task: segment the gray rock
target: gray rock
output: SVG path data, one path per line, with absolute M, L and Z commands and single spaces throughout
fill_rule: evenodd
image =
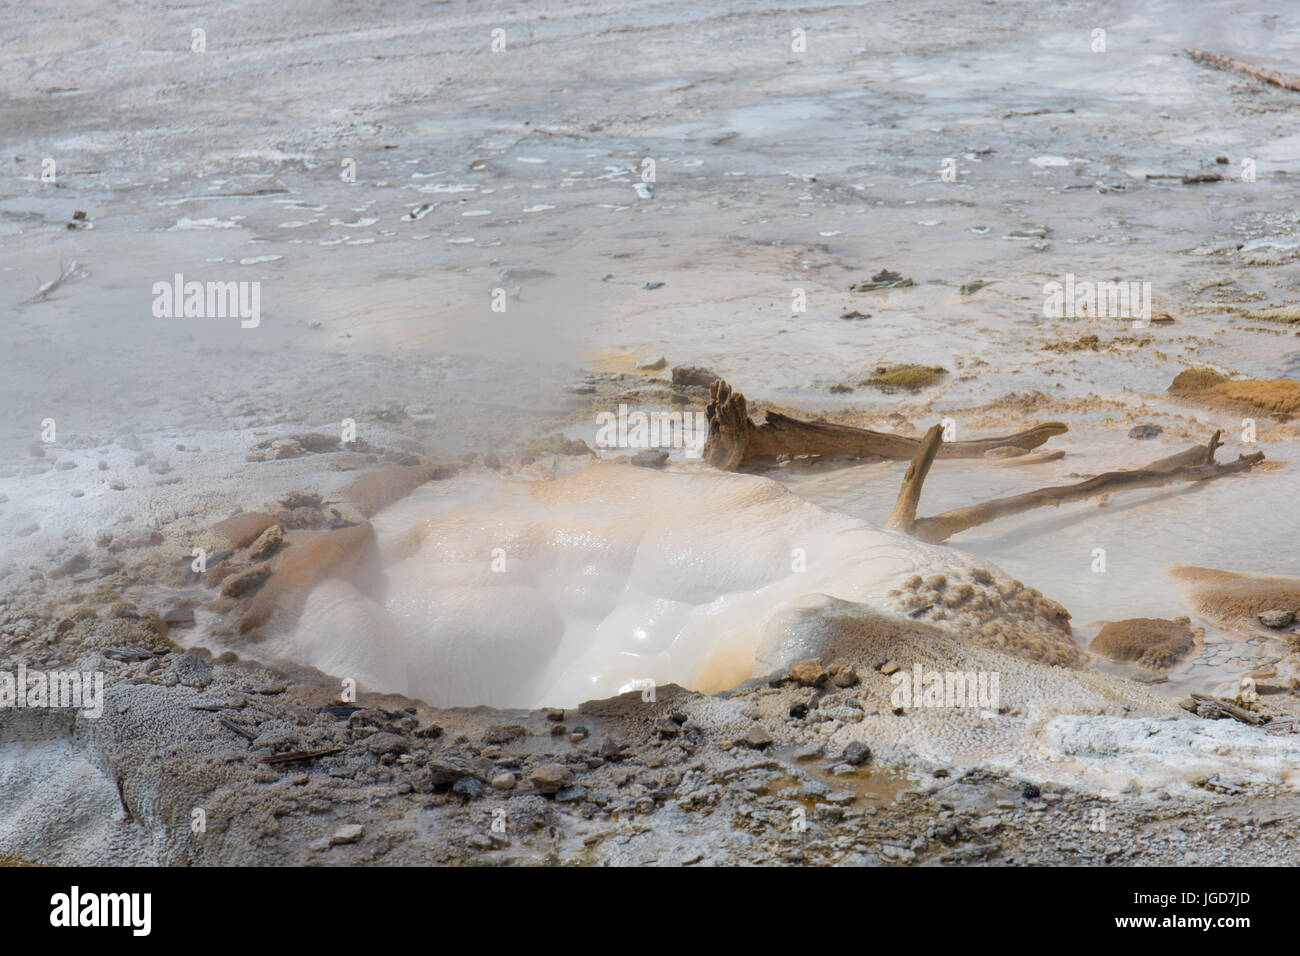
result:
M 638 467 L 655 468 L 661 467 L 667 462 L 669 455 L 667 451 L 659 449 L 648 449 L 636 452 L 631 459 L 631 464 Z
M 716 373 L 709 369 L 693 366 L 677 366 L 672 369 L 672 384 L 678 386 L 698 386 L 707 387 L 720 378 Z
M 881 846 L 880 850 L 880 854 L 887 859 L 905 863 L 913 861 L 916 857 L 915 853 L 909 849 L 904 847 L 886 844 Z
M 870 761 L 872 754 L 868 745 L 859 741 L 855 741 L 848 744 L 845 748 L 842 757 L 843 761 L 853 766 L 860 766 Z
M 448 786 L 465 776 L 479 776 L 472 764 L 453 750 L 447 750 L 439 754 L 430 756 L 421 771 L 422 782 L 434 786 Z
M 1282 609 L 1274 609 L 1262 612 L 1258 616 L 1260 623 L 1266 627 L 1273 629 L 1281 629 L 1289 626 L 1296 620 L 1293 611 Z
M 552 763 L 542 765 L 532 772 L 529 778 L 536 790 L 544 794 L 554 794 L 566 787 L 572 782 L 572 771 L 561 765 Z
M 318 433 L 308 433 L 294 436 L 293 439 L 306 451 L 315 453 L 336 450 L 340 443 L 340 438 L 336 436 Z
M 484 796 L 485 790 L 482 783 L 473 776 L 465 776 L 458 780 L 452 787 L 453 792 L 458 794 L 464 797 L 468 800 L 475 800 L 480 799 Z
M 330 846 L 344 845 L 357 843 L 361 839 L 364 834 L 364 827 L 358 824 L 348 824 L 340 827 L 334 832 L 330 839 Z
M 407 752 L 409 747 L 405 739 L 395 733 L 379 732 L 366 739 L 366 747 L 372 753 L 379 756 L 387 754 L 399 754 Z
M 518 724 L 497 724 L 489 727 L 482 738 L 485 744 L 503 744 L 527 736 L 527 728 Z

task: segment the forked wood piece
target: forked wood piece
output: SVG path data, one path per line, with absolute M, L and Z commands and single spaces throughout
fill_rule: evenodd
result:
M 1074 484 L 1041 488 L 1023 494 L 991 500 L 928 517 L 915 518 L 915 503 L 911 507 L 912 521 L 903 522 L 909 512 L 902 499 L 919 498 L 920 482 L 915 480 L 914 471 L 923 479 L 928 466 L 918 471 L 915 465 L 924 464 L 922 453 L 918 455 L 904 480 L 900 496 L 890 520 L 900 519 L 898 524 L 886 525 L 908 532 L 919 539 L 938 544 L 960 532 L 996 519 L 1049 505 L 1054 506 L 1126 490 L 1157 487 L 1180 481 L 1204 481 L 1249 470 L 1265 458 L 1262 452 L 1239 456 L 1235 462 L 1221 464 L 1214 461 L 1215 451 L 1221 446 L 1220 432 L 1216 431 L 1208 443 L 1156 461 L 1140 469 L 1105 473 Z
M 922 487 L 941 444 L 943 429 L 942 425 L 935 424 L 927 433 L 915 458 L 909 466 L 902 483 L 899 495 L 889 517 L 884 524 L 886 529 L 905 531 L 911 529 L 916 519 Z
M 746 465 L 774 461 L 779 457 L 834 455 L 904 459 L 915 458 L 923 440 L 844 425 L 805 421 L 769 411 L 764 425 L 755 425 L 749 416 L 745 397 L 721 379 L 709 386 L 711 399 L 707 407 L 708 437 L 703 452 L 703 459 L 718 469 L 733 471 Z M 1030 450 L 1069 430 L 1063 422 L 1048 422 L 1009 436 L 940 444 L 936 451 L 937 458 L 977 458 L 994 449 L 1010 447 Z

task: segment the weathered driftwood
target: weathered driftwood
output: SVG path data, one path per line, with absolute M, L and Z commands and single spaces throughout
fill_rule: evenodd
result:
M 1191 697 L 1195 703 L 1205 705 L 1214 710 L 1218 711 L 1223 715 L 1251 725 L 1259 726 L 1269 722 L 1270 718 L 1265 715 L 1248 710 L 1224 698 L 1192 692 Z
M 26 300 L 27 305 L 43 301 L 63 284 L 76 270 L 78 264 L 76 260 L 72 260 L 61 267 L 60 273 L 57 277 L 42 284 L 33 295 Z
M 1265 69 L 1241 60 L 1197 49 L 1188 49 L 1184 51 L 1190 58 L 1199 63 L 1245 74 L 1265 82 L 1288 90 L 1300 92 L 1300 79 L 1277 71 Z
M 741 466 L 773 461 L 780 457 L 836 455 L 850 457 L 914 458 L 923 443 L 920 439 L 844 425 L 805 421 L 769 411 L 764 425 L 756 425 L 749 416 L 745 396 L 732 390 L 728 383 L 719 379 L 710 386 L 711 399 L 707 407 L 708 437 L 703 452 L 704 460 L 721 470 L 738 470 Z M 995 448 L 1032 449 L 1069 429 L 1062 422 L 1048 422 L 1009 436 L 941 444 L 935 454 L 940 458 L 979 458 Z
M 927 433 L 922 440 L 920 448 L 905 474 L 898 498 L 885 524 L 886 529 L 910 531 L 915 522 L 922 488 L 931 466 L 942 444 L 942 425 L 934 425 Z
M 254 739 L 259 735 L 256 732 L 245 726 L 228 718 L 223 716 L 218 718 L 218 722 L 224 727 L 251 742 Z
M 991 500 L 928 517 L 916 517 L 921 487 L 937 451 L 941 449 L 939 432 L 931 428 L 904 479 L 898 499 L 886 525 L 932 543 L 944 542 L 955 534 L 999 518 L 1049 505 L 1054 506 L 1126 490 L 1158 487 L 1179 481 L 1202 481 L 1249 470 L 1265 458 L 1262 452 L 1239 456 L 1235 462 L 1221 464 L 1214 461 L 1215 452 L 1221 445 L 1220 432 L 1216 431 L 1208 444 L 1194 447 L 1135 470 L 1108 472 L 1074 484 L 1041 488 L 1023 494 Z
M 343 752 L 344 748 L 336 747 L 279 753 L 266 756 L 261 758 L 262 763 L 270 765 L 311 760 L 326 756 L 334 755 Z

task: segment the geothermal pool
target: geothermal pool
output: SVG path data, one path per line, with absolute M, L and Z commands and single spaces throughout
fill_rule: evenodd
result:
M 993 596 L 981 613 L 939 624 L 966 637 L 983 626 L 1030 627 L 1066 647 L 1086 646 L 1105 620 L 1186 615 L 1187 601 L 1167 572 L 1174 563 L 1261 569 L 1258 539 L 1210 534 L 1194 520 L 1208 507 L 1233 508 L 1242 496 L 1228 482 L 1137 492 L 1099 507 L 1094 501 L 1034 513 L 964 533 L 956 547 L 928 545 L 877 526 L 892 505 L 904 462 L 851 465 L 797 464 L 774 472 L 779 479 L 719 473 L 697 463 L 674 464 L 666 473 L 631 466 L 615 458 L 595 465 L 567 462 L 558 477 L 472 473 L 424 485 L 373 517 L 375 544 L 353 574 L 317 584 L 297 615 L 274 617 L 261 643 L 233 645 L 199 631 L 192 640 L 269 662 L 283 659 L 358 680 L 365 689 L 407 694 L 438 706 L 560 707 L 672 682 L 703 691 L 721 691 L 814 652 L 826 624 L 817 608 L 829 599 L 838 615 L 855 606 L 909 616 L 904 582 L 913 576 L 945 575 L 952 587 L 969 580 L 977 592 Z M 1174 695 L 1208 687 L 1234 693 L 1241 674 L 1279 664 L 1288 650 L 1281 635 L 1231 632 L 1197 619 L 1205 634 L 1192 655 L 1163 677 L 1162 689 Z M 978 461 L 940 460 L 922 501 L 935 511 L 985 495 L 1053 483 L 1124 447 L 1104 441 L 1094 453 L 1014 470 Z M 1013 577 L 1066 606 L 1073 615 L 1073 637 L 1046 629 L 1031 606 L 1001 603 L 996 593 Z M 1259 521 L 1291 491 L 1275 474 L 1258 483 L 1240 519 Z M 1136 676 L 1139 670 L 1094 658 L 1093 667 Z M 1019 651 L 1049 661 L 1038 644 L 1026 644 Z
M 986 575 L 961 555 L 805 502 L 771 480 L 695 468 L 666 474 L 606 461 L 544 481 L 480 475 L 427 484 L 374 518 L 375 548 L 347 579 L 332 578 L 313 587 L 298 615 L 270 619 L 268 641 L 238 647 L 240 652 L 269 662 L 278 656 L 358 681 L 367 689 L 408 694 L 438 706 L 483 704 L 517 707 L 562 706 L 670 682 L 714 692 L 778 669 L 815 645 L 825 621 L 812 608 L 831 598 L 840 612 L 855 605 L 903 613 L 904 581 L 916 574 L 945 575 L 954 583 L 973 580 L 970 622 L 1023 627 L 1026 639 L 1069 647 L 1069 640 L 1022 602 L 992 610 L 980 594 L 994 595 L 1006 579 Z M 1043 660 L 1063 653 L 1041 648 Z

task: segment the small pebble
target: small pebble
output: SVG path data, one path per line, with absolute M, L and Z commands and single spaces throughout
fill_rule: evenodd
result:
M 336 829 L 330 839 L 330 846 L 334 846 L 352 844 L 358 842 L 364 834 L 364 827 L 357 824 L 347 824 Z
M 1292 611 L 1283 609 L 1274 609 L 1262 612 L 1258 615 L 1258 619 L 1262 625 L 1271 629 L 1279 629 L 1287 627 L 1294 622 L 1295 616 Z

